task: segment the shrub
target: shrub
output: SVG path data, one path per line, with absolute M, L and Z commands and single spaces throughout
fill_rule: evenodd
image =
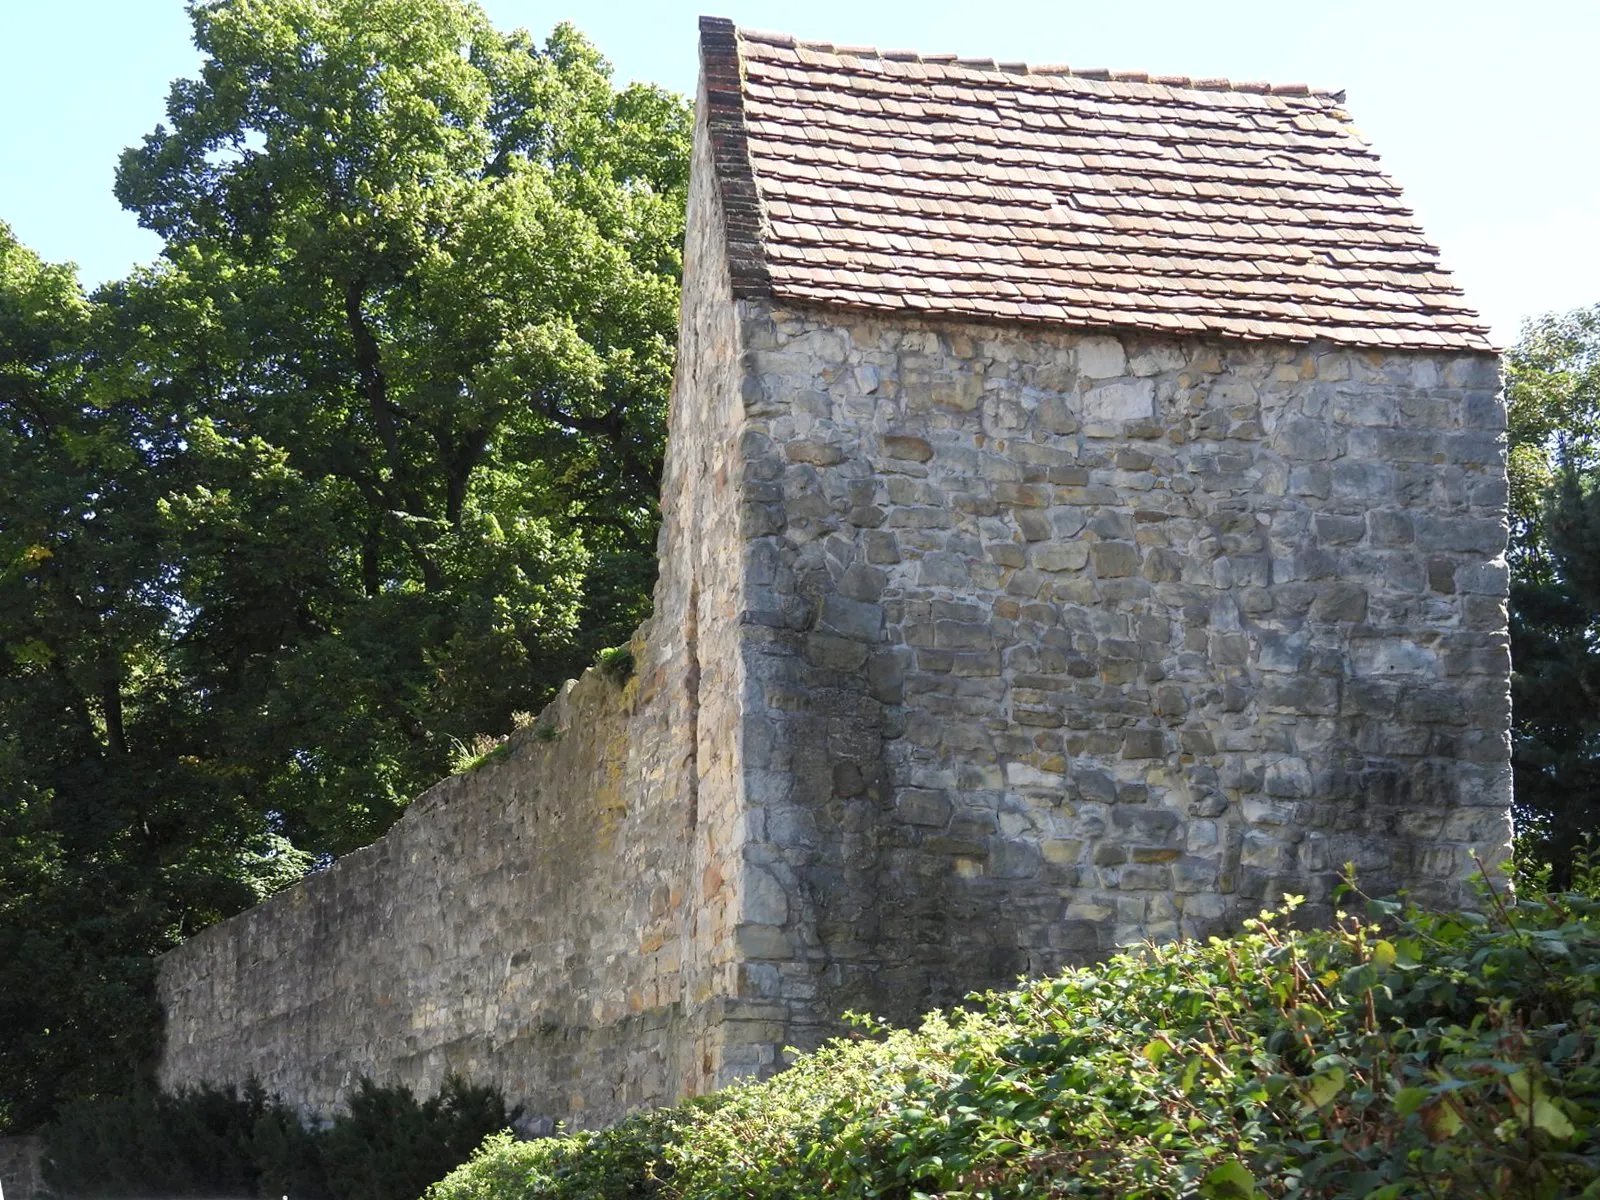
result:
M 379 1087 L 363 1079 L 350 1099 L 349 1109 L 325 1128 L 305 1126 L 295 1112 L 252 1083 L 242 1091 L 204 1087 L 166 1095 L 152 1091 L 75 1103 L 45 1133 L 46 1178 L 57 1193 L 81 1200 L 195 1196 L 224 1197 L 292 1197 L 296 1200 L 415 1200 L 429 1184 L 465 1160 L 488 1134 L 506 1128 L 514 1118 L 495 1089 L 471 1087 L 452 1077 L 436 1097 L 420 1103 L 405 1087 Z
M 437 1096 L 420 1103 L 407 1088 L 381 1088 L 363 1079 L 349 1099 L 349 1112 L 339 1114 L 321 1137 L 321 1155 L 328 1192 L 335 1200 L 415 1200 L 439 1177 L 467 1159 L 486 1135 L 506 1129 L 516 1115 L 507 1112 L 501 1094 L 491 1087 L 473 1087 L 456 1078 L 449 1078 Z
M 671 1170 L 662 1160 L 670 1144 L 678 1136 L 681 1122 L 704 1106 L 694 1103 L 633 1117 L 610 1129 L 518 1143 L 507 1132 L 492 1136 L 470 1161 L 428 1192 L 431 1200 L 497 1200 L 509 1196 L 526 1200 L 564 1200 L 581 1196 L 587 1200 L 646 1200 L 663 1196 L 662 1187 Z
M 60 1194 L 76 1197 L 255 1196 L 259 1177 L 251 1152 L 258 1123 L 298 1122 L 253 1083 L 241 1094 L 235 1089 L 200 1088 L 166 1096 L 149 1089 L 123 1096 L 75 1102 L 65 1107 L 58 1121 L 44 1130 L 47 1181 Z
M 1099 965 L 979 998 L 975 1010 L 930 1016 L 918 1030 L 882 1030 L 832 1043 L 772 1079 L 632 1122 L 608 1134 L 585 1134 L 526 1145 L 497 1141 L 430 1191 L 428 1200 L 565 1200 L 582 1196 L 749 1200 L 815 1197 L 1198 1197 L 1213 1200 L 1272 1198 L 1600 1197 L 1600 902 L 1576 894 L 1512 901 L 1485 895 L 1489 913 L 1430 914 L 1395 903 L 1364 901 L 1365 917 L 1342 915 L 1333 929 L 1293 931 L 1286 911 L 1264 914 L 1234 938 L 1145 947 Z

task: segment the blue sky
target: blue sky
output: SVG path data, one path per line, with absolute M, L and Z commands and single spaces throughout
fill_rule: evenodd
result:
M 709 10 L 748 26 L 836 42 L 1098 67 L 1344 87 L 1355 122 L 1378 150 L 1451 268 L 1503 343 L 1512 339 L 1523 316 L 1600 302 L 1600 81 L 1592 59 L 1600 38 L 1600 4 L 1593 0 L 1318 0 L 1185 0 L 815 0 L 799 5 L 768 0 L 483 0 L 495 24 L 544 32 L 563 19 L 581 27 L 613 62 L 621 79 L 645 79 L 687 94 L 694 87 L 696 16 Z M 197 68 L 182 0 L 0 0 L 0 219 L 47 259 L 75 261 L 91 287 L 157 255 L 159 243 L 119 208 L 110 191 L 116 155 L 161 120 L 168 82 Z

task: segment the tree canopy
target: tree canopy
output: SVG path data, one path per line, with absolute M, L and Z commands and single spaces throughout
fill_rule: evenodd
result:
M 85 298 L 68 268 L 48 266 L 0 230 L 0 466 L 10 482 L 0 519 L 0 1127 L 37 1124 L 63 1100 L 115 1086 L 148 1061 L 154 1025 L 148 990 L 151 954 L 380 833 L 474 735 L 498 733 L 646 613 L 654 568 L 655 502 L 675 333 L 690 120 L 684 101 L 647 85 L 617 89 L 599 52 L 566 25 L 542 42 L 497 31 L 464 0 L 207 0 L 190 6 L 202 72 L 172 85 L 166 121 L 121 158 L 117 196 L 166 242 L 161 262 Z
M 1511 635 L 1512 639 L 1514 789 L 1518 832 L 1528 855 L 1550 867 L 1557 883 L 1567 883 L 1577 847 L 1600 831 L 1600 306 L 1532 320 L 1506 357 L 1512 535 Z

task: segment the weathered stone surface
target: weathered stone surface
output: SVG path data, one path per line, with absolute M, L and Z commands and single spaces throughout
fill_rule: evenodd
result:
M 745 996 L 734 987 L 741 925 L 776 912 L 767 884 L 745 890 L 746 798 L 781 796 L 789 780 L 761 770 L 773 753 L 758 731 L 739 737 L 747 627 L 740 618 L 747 601 L 782 615 L 784 597 L 776 562 L 741 548 L 783 526 L 784 507 L 760 524 L 741 523 L 742 449 L 783 457 L 782 447 L 746 434 L 752 389 L 745 387 L 740 355 L 758 337 L 740 328 L 730 287 L 704 129 L 697 135 L 671 443 L 662 491 L 661 569 L 653 618 L 634 636 L 635 675 L 623 688 L 591 671 L 565 691 L 496 761 L 425 792 L 386 836 L 263 904 L 196 936 L 161 960 L 158 987 L 167 1022 L 160 1076 L 164 1085 L 259 1082 L 302 1109 L 326 1115 L 362 1074 L 432 1093 L 449 1072 L 499 1084 L 537 1130 L 561 1120 L 587 1127 L 772 1066 L 778 1045 L 753 1046 L 742 1036 Z M 860 642 L 835 639 L 864 659 Z
M 879 710 L 846 702 L 835 682 L 818 675 L 798 690 L 806 703 L 768 715 L 783 730 L 773 767 L 796 774 L 788 805 L 808 812 L 803 775 L 818 746 L 882 784 L 834 806 L 800 847 L 769 839 L 764 855 L 789 863 L 804 903 L 794 911 L 790 956 L 822 973 L 806 1002 L 906 1015 L 973 985 L 918 949 L 921 929 L 936 923 L 953 955 L 993 964 L 995 983 L 1020 964 L 1038 968 L 1102 952 L 1140 935 L 1217 930 L 1288 889 L 1325 903 L 1342 862 L 1354 859 L 1374 888 L 1404 887 L 1439 900 L 1466 900 L 1472 850 L 1494 860 L 1508 835 L 1505 776 L 1485 782 L 1490 820 L 1420 820 L 1456 811 L 1474 757 L 1439 757 L 1440 745 L 1464 746 L 1463 723 L 1493 730 L 1491 757 L 1503 765 L 1506 679 L 1502 648 L 1457 646 L 1458 629 L 1500 630 L 1504 591 L 1503 516 L 1493 490 L 1402 486 L 1421 453 L 1461 417 L 1460 399 L 1440 382 L 1428 403 L 1398 401 L 1393 377 L 1430 378 L 1418 355 L 1331 355 L 1321 350 L 938 325 L 780 308 L 760 318 L 785 377 L 810 390 L 869 366 L 880 383 L 874 408 L 833 415 L 836 445 L 871 445 L 877 429 L 937 451 L 916 458 L 915 486 L 880 489 L 885 521 L 869 535 L 838 528 L 881 573 L 882 646 L 907 648 Z M 916 376 L 983 378 L 985 406 L 961 415 L 916 401 Z M 840 953 L 824 911 L 840 905 L 873 916 L 874 938 L 847 941 L 863 973 L 829 974 Z M 808 539 L 782 532 L 764 540 L 782 562 L 804 562 Z M 822 327 L 849 334 L 837 360 L 804 349 Z M 788 426 L 779 396 L 772 417 L 752 421 L 777 446 Z M 1160 897 L 1165 915 L 1129 915 L 1129 895 Z M 1337 855 L 1307 831 L 1332 821 L 1341 831 Z M 1425 608 L 1416 599 L 1431 578 L 1451 581 Z M 1497 459 L 1475 467 L 1487 486 L 1504 471 Z M 1051 916 L 1062 903 L 1075 932 L 1067 938 Z M 1157 395 L 1189 398 L 1158 416 Z M 977 818 L 993 811 L 1000 838 Z

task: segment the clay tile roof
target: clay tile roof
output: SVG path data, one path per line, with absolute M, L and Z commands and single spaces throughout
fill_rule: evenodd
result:
M 702 49 L 713 154 L 725 208 L 736 292 L 795 301 L 964 317 L 1406 349 L 1489 351 L 1487 330 L 1444 270 L 1400 195 L 1342 109 L 1343 95 L 1295 84 L 1244 83 L 1050 67 L 806 42 L 701 18 Z

